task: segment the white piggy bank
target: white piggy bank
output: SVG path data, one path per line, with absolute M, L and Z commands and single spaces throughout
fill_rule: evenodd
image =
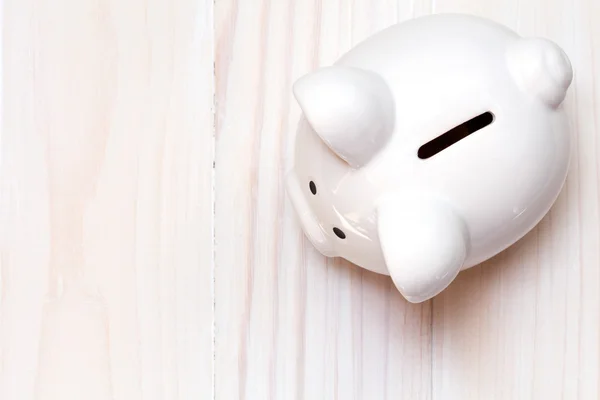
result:
M 294 85 L 294 94 L 303 112 L 296 138 L 294 167 L 287 177 L 286 187 L 306 236 L 323 255 L 341 257 L 369 270 L 389 275 L 403 296 L 410 302 L 422 302 L 440 293 L 461 271 L 492 257 L 521 238 L 539 222 L 557 198 L 567 174 L 570 156 L 570 135 L 561 104 L 574 75 L 567 56 L 556 44 L 541 38 L 524 38 L 493 22 L 471 16 L 450 14 L 421 17 L 389 28 L 369 38 L 341 57 L 334 66 L 322 68 L 299 79 Z

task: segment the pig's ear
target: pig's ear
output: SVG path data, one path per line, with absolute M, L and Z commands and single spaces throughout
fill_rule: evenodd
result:
M 393 131 L 394 119 L 394 103 L 392 93 L 384 80 L 376 73 L 352 67 L 334 66 L 320 69 L 301 78 L 293 86 L 294 94 L 308 122 L 321 139 L 340 157 L 353 167 L 358 168 L 368 163 L 386 143 Z
M 550 107 L 557 108 L 563 101 L 573 78 L 573 72 L 571 64 L 565 52 L 556 44 L 550 40 L 539 38 L 521 38 L 508 48 L 508 66 L 518 86 L 525 92 L 533 95 Z

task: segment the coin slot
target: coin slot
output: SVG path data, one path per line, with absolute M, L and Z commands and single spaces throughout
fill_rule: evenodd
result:
M 465 122 L 441 135 L 421 146 L 418 151 L 418 157 L 421 159 L 427 159 L 437 154 L 451 146 L 457 143 L 461 140 L 491 124 L 494 121 L 495 117 L 491 112 L 485 112 Z

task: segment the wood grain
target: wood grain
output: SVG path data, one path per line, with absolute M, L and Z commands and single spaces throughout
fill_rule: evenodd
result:
M 213 49 L 212 1 L 198 1 L 18 0 L 6 0 L 3 5 L 3 91 L 0 194 L 2 222 L 0 241 L 0 399 L 188 399 L 205 397 L 212 387 L 212 205 Z

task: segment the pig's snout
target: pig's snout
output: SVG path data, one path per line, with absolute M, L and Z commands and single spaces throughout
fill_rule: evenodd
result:
M 299 219 L 305 234 L 316 249 L 325 256 L 331 257 L 336 255 L 335 251 L 329 238 L 325 233 L 309 205 L 307 200 L 299 184 L 296 174 L 292 172 L 286 178 L 286 189 Z

